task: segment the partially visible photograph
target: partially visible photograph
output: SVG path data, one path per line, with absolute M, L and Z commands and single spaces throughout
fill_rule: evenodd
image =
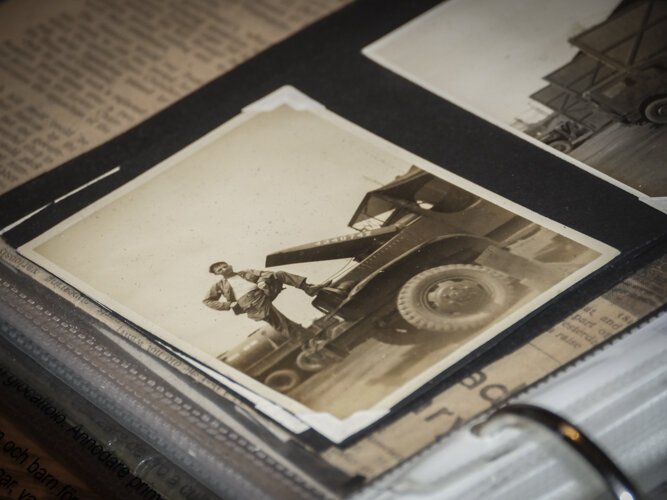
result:
M 659 198 L 667 197 L 667 171 L 664 167 L 667 150 L 667 4 L 664 0 L 607 0 L 551 2 L 547 0 L 450 0 L 364 49 L 368 57 L 437 94 L 499 125 L 516 130 L 574 159 L 582 166 L 642 198 L 654 199 L 653 206 L 663 206 Z
M 514 204 L 386 142 L 326 110 L 292 88 L 283 88 L 123 187 L 107 195 L 19 249 L 22 254 L 112 310 L 263 399 L 278 405 L 333 441 L 343 440 L 381 418 L 410 394 L 547 301 L 609 261 L 618 253 L 608 246 Z

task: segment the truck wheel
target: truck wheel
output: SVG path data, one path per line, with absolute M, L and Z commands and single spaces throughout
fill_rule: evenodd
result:
M 547 143 L 551 147 L 558 151 L 566 154 L 572 151 L 573 147 L 571 143 L 567 140 L 563 139 L 557 139 Z
M 483 326 L 505 311 L 513 301 L 513 286 L 508 276 L 492 269 L 477 265 L 455 264 L 431 268 L 416 275 L 406 282 L 398 293 L 397 304 L 398 311 L 407 322 L 418 329 L 434 332 L 460 332 Z
M 318 372 L 327 365 L 322 356 L 320 356 L 316 353 L 301 352 L 296 358 L 296 365 L 304 371 L 309 372 Z
M 289 369 L 282 369 L 271 373 L 265 378 L 264 383 L 270 388 L 282 393 L 285 393 L 296 387 L 300 381 L 300 376 L 295 370 Z
M 643 111 L 644 117 L 649 121 L 656 124 L 667 124 L 667 96 L 660 96 L 652 99 L 644 106 Z
M 326 367 L 330 363 L 327 363 L 325 356 L 320 353 L 316 352 L 311 353 L 309 352 L 301 352 L 297 357 L 296 362 L 297 366 L 301 369 L 307 372 L 316 372 L 321 370 Z

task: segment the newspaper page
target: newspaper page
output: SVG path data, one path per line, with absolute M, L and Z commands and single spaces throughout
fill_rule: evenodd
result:
M 0 194 L 5 192 L 113 138 L 284 38 L 345 4 L 350 0 L 265 0 L 249 2 L 234 0 L 149 0 L 145 1 L 63 0 L 52 2 L 44 0 L 10 0 L 0 3 Z

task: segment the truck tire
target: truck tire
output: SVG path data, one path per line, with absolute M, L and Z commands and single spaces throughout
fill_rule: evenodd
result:
M 297 356 L 296 363 L 299 368 L 307 372 L 316 372 L 321 370 L 330 364 L 327 359 L 322 353 L 318 352 L 309 352 L 303 351 Z
M 432 332 L 461 332 L 484 326 L 505 311 L 514 301 L 513 286 L 508 276 L 500 272 L 484 266 L 463 264 L 455 264 L 431 268 L 416 275 L 406 282 L 398 293 L 397 308 L 402 317 L 415 328 Z
M 661 124 L 667 124 L 667 96 L 659 96 L 653 98 L 643 106 L 643 112 L 644 116 L 650 123 Z
M 297 372 L 292 369 L 282 369 L 270 373 L 265 379 L 263 383 L 272 389 L 282 393 L 286 393 L 297 386 L 301 380 L 301 378 Z

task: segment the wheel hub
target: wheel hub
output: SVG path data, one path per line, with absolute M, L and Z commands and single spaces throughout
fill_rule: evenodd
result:
M 426 292 L 426 304 L 429 309 L 442 314 L 467 314 L 484 305 L 487 301 L 489 296 L 486 290 L 473 280 L 463 279 L 452 279 L 434 284 Z

